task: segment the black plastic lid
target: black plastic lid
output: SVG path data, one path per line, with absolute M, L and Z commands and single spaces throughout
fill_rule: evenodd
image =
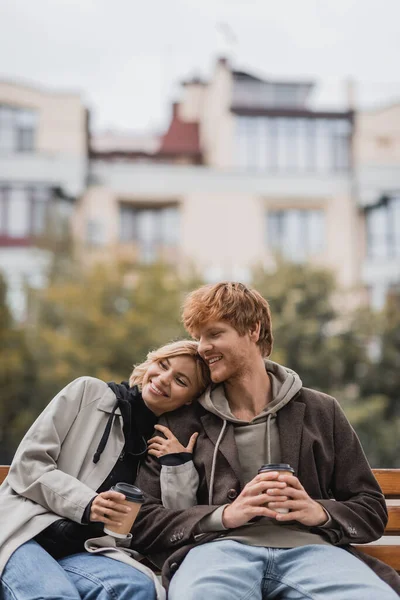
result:
M 293 473 L 294 473 L 294 469 L 288 464 L 280 463 L 268 463 L 270 464 L 265 464 L 261 466 L 258 472 L 259 473 L 271 471 L 289 471 Z
M 114 485 L 110 490 L 124 494 L 126 496 L 126 500 L 140 503 L 144 501 L 143 493 L 140 488 L 133 485 L 121 482 Z

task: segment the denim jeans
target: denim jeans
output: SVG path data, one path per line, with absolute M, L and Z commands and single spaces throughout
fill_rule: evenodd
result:
M 111 600 L 155 600 L 155 589 L 152 580 L 146 575 L 137 570 L 132 566 L 107 557 L 85 553 L 76 554 L 56 561 L 38 544 L 34 541 L 29 541 L 16 550 L 10 558 L 3 572 L 0 582 L 0 600 L 7 600 Z
M 232 540 L 224 540 L 205 544 L 192 549 L 188 554 L 172 579 L 169 590 L 169 600 L 202 600 L 206 599 L 219 600 L 298 600 L 302 599 L 321 600 L 396 600 L 397 594 L 361 561 L 342 549 L 323 545 L 311 545 L 290 549 L 279 549 L 248 546 Z

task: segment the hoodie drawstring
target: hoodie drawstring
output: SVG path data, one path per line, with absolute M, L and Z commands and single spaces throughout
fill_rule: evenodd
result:
M 274 415 L 276 414 L 270 413 L 267 417 L 267 464 L 269 464 L 272 462 L 271 457 L 271 421 Z
M 227 421 L 225 419 L 216 443 L 213 455 L 211 473 L 210 481 L 209 498 L 209 505 L 212 505 L 213 490 L 214 484 L 216 464 L 216 460 L 219 447 L 223 437 L 227 425 Z
M 119 404 L 118 398 L 110 415 L 103 433 L 101 438 L 97 449 L 93 457 L 93 462 L 96 464 L 99 460 L 102 453 L 107 443 L 110 434 L 113 421 L 115 416 L 115 412 Z

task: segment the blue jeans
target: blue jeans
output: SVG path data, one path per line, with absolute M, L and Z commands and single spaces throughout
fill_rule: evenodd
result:
M 206 599 L 219 600 L 298 600 L 302 599 L 321 600 L 397 600 L 397 594 L 361 561 L 342 549 L 323 545 L 311 545 L 290 549 L 279 549 L 248 546 L 232 540 L 225 540 L 205 544 L 192 549 L 188 554 L 172 579 L 169 590 L 169 600 L 202 600 Z
M 155 600 L 155 589 L 152 580 L 146 575 L 129 565 L 107 557 L 85 553 L 76 554 L 56 561 L 38 544 L 34 541 L 29 541 L 16 550 L 10 558 L 3 572 L 0 582 L 0 596 L 1 600 L 109 600 Z

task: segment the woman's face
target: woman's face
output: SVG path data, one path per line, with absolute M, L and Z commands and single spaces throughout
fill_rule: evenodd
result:
M 190 404 L 194 398 L 198 396 L 200 392 L 200 385 L 198 379 L 195 359 L 187 354 L 180 356 L 174 356 L 156 361 L 151 364 L 144 376 L 142 387 L 142 393 L 143 399 L 146 405 L 154 414 L 158 416 L 165 412 L 170 412 L 186 404 Z

